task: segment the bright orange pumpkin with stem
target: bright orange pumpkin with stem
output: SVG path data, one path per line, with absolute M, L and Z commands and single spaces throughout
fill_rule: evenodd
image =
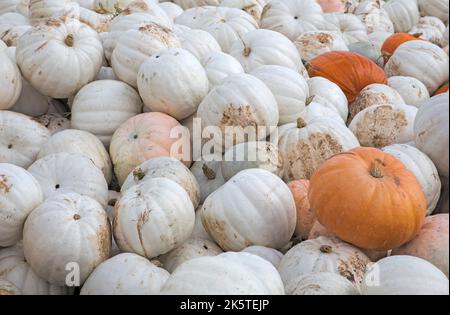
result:
M 375 63 L 366 57 L 354 52 L 338 51 L 332 51 L 321 55 L 311 60 L 307 66 L 309 75 L 312 77 L 320 76 L 326 78 L 339 86 L 345 94 L 350 105 L 353 102 L 361 90 L 372 83 L 387 84 L 387 78 L 383 70 Z
M 309 184 L 309 180 L 296 180 L 288 183 L 288 186 L 294 198 L 297 214 L 297 222 L 295 230 L 295 235 L 303 239 L 307 239 L 309 235 L 311 229 L 316 219 L 315 215 L 310 206 L 308 198 Z
M 426 202 L 424 194 L 414 174 L 407 170 L 403 164 L 393 156 L 375 148 L 364 148 L 360 147 L 347 152 L 335 155 L 327 161 L 315 172 L 310 180 L 309 200 L 312 208 L 321 224 L 328 230 L 343 240 L 361 248 L 375 250 L 388 250 L 398 247 L 414 238 L 421 229 L 425 218 Z
M 384 42 L 381 48 L 381 52 L 383 56 L 384 60 L 385 65 L 386 64 L 397 48 L 402 44 L 409 41 L 416 40 L 424 40 L 420 38 L 420 34 L 397 33 L 394 33 L 394 34 L 388 37 Z

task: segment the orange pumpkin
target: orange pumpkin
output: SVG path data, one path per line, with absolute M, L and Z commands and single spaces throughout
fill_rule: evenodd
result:
M 414 238 L 422 226 L 425 218 L 426 202 L 424 194 L 414 174 L 409 171 L 400 161 L 393 156 L 375 148 L 364 148 L 360 147 L 347 152 L 335 155 L 323 164 L 313 175 L 310 181 L 309 200 L 312 208 L 320 223 L 339 238 L 361 248 L 381 251 L 388 250 L 398 247 Z
M 409 41 L 416 40 L 421 40 L 423 39 L 419 38 L 420 34 L 413 34 L 413 35 L 406 33 L 395 33 L 387 38 L 384 42 L 381 48 L 381 51 L 384 59 L 384 63 L 386 64 L 397 48 L 402 44 Z
M 433 96 L 445 93 L 449 91 L 449 83 L 445 83 L 445 84 L 441 86 L 438 90 L 436 90 Z
M 318 76 L 326 78 L 338 85 L 345 94 L 350 105 L 353 102 L 361 90 L 367 86 L 374 83 L 387 84 L 387 78 L 383 70 L 371 60 L 364 56 L 353 52 L 337 51 L 332 51 L 318 56 L 309 62 L 307 66 L 310 77 L 314 77 Z
M 345 3 L 348 1 L 342 0 L 317 0 L 317 1 L 321 7 L 324 13 L 345 13 L 347 8 Z
M 298 180 L 287 183 L 289 187 L 294 198 L 297 214 L 297 222 L 295 231 L 295 235 L 303 239 L 307 238 L 313 225 L 316 220 L 314 212 L 311 210 L 308 198 L 309 180 Z

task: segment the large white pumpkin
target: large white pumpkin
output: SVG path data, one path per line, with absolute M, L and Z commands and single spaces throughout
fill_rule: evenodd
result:
M 362 293 L 366 295 L 449 295 L 449 281 L 445 274 L 432 264 L 420 258 L 409 256 L 404 256 L 399 255 L 385 258 L 372 265 L 366 273 L 362 286 Z
M 268 261 L 276 268 L 278 268 L 279 264 L 280 263 L 283 256 L 283 254 L 279 251 L 275 249 L 263 246 L 254 245 L 246 248 L 241 251 L 253 254 L 262 258 Z
M 187 192 L 175 182 L 166 178 L 152 178 L 128 189 L 117 202 L 115 206 L 114 223 L 113 227 L 116 243 L 122 251 L 133 252 L 148 258 L 152 258 L 166 253 L 180 245 L 191 236 L 194 225 L 195 217 L 194 208 Z
M 260 245 L 277 249 L 283 247 L 289 240 L 293 234 L 295 228 L 296 216 L 295 204 L 290 190 L 279 177 L 265 170 L 259 169 L 247 169 L 239 173 L 208 197 L 205 201 L 201 210 L 203 224 L 206 230 L 224 250 L 239 251 L 251 245 Z
M 405 103 L 419 108 L 419 107 L 431 97 L 428 91 L 426 86 L 418 79 L 412 77 L 402 76 L 393 76 L 388 79 L 388 85 L 392 88 L 396 90 L 402 97 Z
M 76 93 L 81 87 L 94 79 L 102 64 L 103 52 L 101 41 L 97 33 L 89 27 L 72 18 L 64 21 L 58 20 L 49 20 L 44 24 L 38 25 L 22 36 L 17 43 L 16 59 L 22 73 L 27 81 L 42 94 L 55 98 L 66 98 Z
M 293 295 L 360 295 L 358 288 L 354 284 L 344 277 L 335 273 L 329 272 L 317 272 L 315 273 L 307 274 L 300 276 L 289 282 L 290 283 L 286 288 L 286 294 Z
M 225 183 L 225 179 L 223 177 L 221 167 L 221 162 L 212 160 L 210 161 L 196 161 L 192 166 L 190 170 L 196 178 L 199 185 L 201 194 L 201 198 L 200 203 L 202 204 L 210 194 L 216 190 L 220 187 Z
M 5 50 L 0 50 L 0 110 L 8 109 L 14 106 L 21 94 L 22 88 L 22 80 L 20 72 L 16 65 L 9 59 L 7 55 Z
M 174 26 L 174 33 L 180 40 L 182 48 L 188 51 L 192 54 L 199 60 L 209 53 L 214 52 L 221 52 L 221 47 L 213 36 L 207 32 L 199 29 L 192 29 L 186 26 L 178 24 Z
M 424 16 L 434 16 L 439 18 L 444 22 L 448 21 L 449 11 L 449 2 L 446 0 L 418 0 L 419 7 L 421 15 Z
M 76 95 L 72 105 L 71 124 L 73 128 L 90 132 L 99 138 L 106 147 L 109 146 L 112 136 L 116 129 L 125 121 L 141 112 L 142 107 L 142 103 L 138 93 L 130 86 L 120 81 L 112 80 L 99 80 L 91 83 L 83 87 Z
M 244 73 L 244 70 L 240 62 L 230 55 L 222 52 L 216 51 L 212 51 L 204 55 L 202 59 L 200 60 L 206 72 L 209 81 L 210 89 L 219 84 L 228 76 L 233 74 L 237 74 Z
M 162 290 L 162 294 L 191 295 L 284 295 L 284 289 L 283 284 L 277 271 L 269 262 L 255 255 L 247 253 L 236 253 L 231 252 L 209 257 L 202 257 L 188 261 L 178 267 L 169 278 Z
M 144 257 L 131 253 L 122 253 L 111 258 L 101 263 L 91 274 L 82 287 L 80 294 L 83 295 L 153 295 L 158 294 L 170 275 L 167 271 L 156 266 Z
M 418 4 L 417 0 L 392 0 L 385 3 L 383 8 L 388 14 L 394 26 L 395 32 L 407 32 L 413 28 L 419 21 L 420 16 Z
M 352 43 L 359 42 L 365 42 L 369 41 L 365 24 L 353 14 L 333 13 L 324 14 L 324 17 L 327 22 L 327 28 L 332 31 L 339 31 L 342 35 L 346 44 L 348 45 Z
M 18 113 L 7 111 L 0 111 L 0 162 L 5 163 L 10 163 L 27 169 L 35 160 L 43 143 L 45 143 L 50 137 L 50 133 L 48 129 L 39 123 L 33 120 L 29 117 Z
M 45 199 L 58 195 L 73 192 L 77 193 L 81 195 L 90 197 L 98 201 L 103 207 L 107 207 L 108 195 L 108 185 L 102 172 L 87 156 L 74 153 L 61 152 L 47 155 L 33 163 L 28 170 L 37 180 L 41 185 Z
M 24 253 L 27 261 L 38 275 L 53 284 L 58 285 L 66 285 L 67 270 L 74 263 L 78 264 L 80 285 L 84 282 L 95 267 L 105 260 L 109 258 L 111 243 L 110 225 L 106 213 L 100 204 L 91 198 L 72 193 L 59 194 L 47 200 L 32 212 L 26 220 L 24 228 Z
M 38 181 L 27 171 L 17 166 L 6 163 L 0 163 L 0 246 L 5 247 L 14 245 L 22 239 L 22 231 L 25 220 L 29 213 L 43 202 L 43 193 Z

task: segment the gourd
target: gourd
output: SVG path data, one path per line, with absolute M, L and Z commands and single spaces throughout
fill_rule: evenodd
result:
M 314 95 L 309 99 L 313 99 L 312 103 L 307 104 L 305 108 L 301 113 L 299 119 L 303 119 L 306 122 L 310 122 L 318 118 L 330 118 L 344 124 L 346 123 L 344 121 L 337 111 L 332 108 L 326 106 L 319 103 L 314 102 Z M 279 128 L 285 128 L 291 124 L 287 124 Z
M 13 12 L 8 12 L 10 13 L 0 14 L 0 39 L 9 47 L 14 47 L 18 38 L 31 28 L 28 19 L 23 15 L 19 13 Z
M 417 79 L 412 77 L 400 76 L 393 76 L 388 79 L 388 85 L 392 88 L 396 90 L 401 96 L 406 104 L 414 106 L 418 108 L 427 101 L 431 97 L 425 85 L 421 81 Z
M 233 57 L 231 55 L 216 51 L 211 51 L 203 56 L 200 61 L 206 72 L 209 82 L 210 90 L 217 85 L 228 76 L 233 74 L 237 74 L 244 73 L 244 70 L 241 64 Z
M 367 31 L 369 34 L 375 31 L 384 31 L 392 33 L 394 32 L 394 26 L 392 22 L 389 17 L 388 13 L 384 10 L 383 6 L 384 2 L 380 1 L 364 0 L 359 3 L 354 12 L 355 15 L 366 25 Z
M 114 16 L 113 14 L 100 14 L 96 12 L 89 9 L 83 8 L 85 7 L 80 7 L 79 10 L 79 14 L 80 14 L 79 18 L 80 22 L 81 22 L 89 26 L 93 29 L 99 33 L 108 31 L 109 25 Z
M 317 272 L 315 273 L 307 274 L 298 277 L 289 283 L 291 284 L 286 288 L 286 293 L 290 295 L 360 295 L 358 288 L 354 284 L 344 277 L 331 272 Z
M 272 248 L 261 246 L 253 245 L 255 246 L 250 246 L 242 250 L 242 252 L 245 252 L 253 254 L 262 258 L 268 261 L 276 268 L 277 268 L 283 256 L 283 254 L 279 251 Z
M 296 180 L 288 183 L 288 187 L 289 187 L 294 198 L 295 204 L 296 205 L 297 219 L 296 228 L 294 234 L 302 239 L 307 239 L 314 224 L 316 220 L 315 214 L 311 208 L 308 198 L 309 184 L 309 180 Z
M 303 60 L 307 62 L 324 53 L 332 51 L 348 51 L 349 49 L 342 36 L 342 35 L 336 32 L 324 31 L 309 31 L 302 34 L 294 40 L 294 44 L 295 44 Z
M 318 2 L 322 9 L 325 13 L 335 12 L 340 13 L 345 13 L 347 9 L 348 3 L 351 1 L 335 0 L 319 0 L 316 2 Z

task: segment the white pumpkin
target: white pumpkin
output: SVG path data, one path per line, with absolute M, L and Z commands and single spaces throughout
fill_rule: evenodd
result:
M 213 36 L 207 32 L 199 29 L 192 29 L 186 26 L 182 25 L 174 25 L 174 31 L 175 35 L 180 39 L 181 44 L 181 48 L 185 49 L 195 56 L 198 60 L 202 60 L 204 56 L 212 52 L 221 52 L 221 47 Z
M 7 55 L 5 50 L 0 50 L 0 110 L 8 109 L 14 106 L 14 105 L 18 100 L 21 94 L 22 88 L 22 81 L 20 72 L 16 65 L 9 59 Z
M 360 295 L 358 288 L 354 284 L 344 277 L 335 273 L 329 272 L 317 272 L 315 273 L 307 274 L 300 276 L 289 282 L 289 286 L 286 286 L 286 294 L 293 295 Z
M 81 7 L 80 6 L 79 13 L 80 11 L 79 21 L 89 26 L 93 29 L 99 33 L 108 31 L 109 25 L 114 16 L 113 14 L 100 14 L 94 11 Z
M 146 107 L 152 111 L 156 111 L 165 113 L 179 120 L 186 118 L 196 112 L 198 106 L 207 94 L 209 90 L 209 82 L 205 70 L 195 56 L 185 49 L 171 48 L 160 52 L 145 61 L 139 69 L 137 80 L 137 85 L 141 96 Z
M 409 256 L 398 255 L 385 258 L 372 265 L 367 272 L 362 287 L 362 293 L 365 295 L 449 295 L 449 281 L 445 274 L 432 264 L 420 258 Z
M 287 181 L 303 179 L 309 179 L 317 168 L 329 158 L 335 154 L 347 151 L 359 146 L 359 142 L 349 129 L 338 120 L 330 118 L 321 117 L 308 122 L 299 117 L 298 123 L 292 123 L 284 132 L 280 134 L 279 149 L 283 158 L 284 169 L 283 178 Z
M 367 31 L 369 34 L 375 31 L 384 31 L 392 33 L 394 32 L 394 26 L 387 12 L 383 8 L 384 2 L 379 0 L 375 1 L 371 0 L 364 0 L 355 8 L 354 14 L 366 25 Z
M 166 14 L 173 23 L 177 17 L 182 14 L 184 10 L 178 5 L 174 3 L 170 2 L 161 2 L 163 3 L 159 3 L 159 5 L 161 8 Z
M 8 12 L 10 13 L 0 14 L 0 38 L 8 47 L 15 46 L 18 38 L 31 28 L 28 19 L 20 13 L 12 12 Z
M 332 51 L 347 51 L 349 50 L 345 42 L 343 37 L 340 33 L 336 32 L 324 31 L 310 31 L 304 33 L 295 39 L 294 42 L 303 60 L 307 62 L 324 53 Z
M 296 216 L 295 203 L 288 187 L 279 177 L 265 170 L 259 169 L 248 169 L 240 172 L 208 197 L 205 201 L 202 208 L 202 221 L 205 229 L 219 245 L 224 250 L 239 251 L 251 245 L 260 245 L 278 249 L 288 243 L 295 229 Z
M 357 114 L 353 119 L 349 125 L 349 129 L 353 132 L 360 142 L 361 146 L 381 148 L 392 144 L 401 143 L 406 143 L 414 140 L 414 130 L 413 126 L 417 111 L 416 107 L 403 104 L 392 105 L 385 104 L 368 107 Z
M 5 247 L 14 245 L 22 239 L 22 231 L 25 220 L 29 213 L 43 202 L 43 193 L 38 181 L 27 171 L 17 166 L 6 163 L 0 163 L 0 246 Z
M 221 0 L 173 0 L 174 4 L 175 3 L 184 9 L 188 9 L 196 7 L 209 6 L 217 6 L 220 4 Z
M 78 19 L 80 6 L 77 2 L 69 0 L 30 0 L 29 5 L 29 15 L 32 25 L 38 25 L 42 23 L 45 23 L 47 19 L 52 18 L 58 19 L 63 17 L 68 18 Z
M 101 263 L 90 275 L 84 284 L 79 295 L 153 295 L 158 294 L 170 275 L 167 271 L 156 266 L 146 259 L 138 255 L 131 253 L 122 253 L 111 258 Z
M 32 212 L 25 221 L 23 242 L 25 258 L 37 275 L 55 285 L 65 285 L 67 273 L 66 269 L 72 263 L 78 264 L 80 285 L 84 282 L 95 267 L 105 260 L 109 258 L 111 243 L 110 227 L 106 213 L 100 204 L 91 198 L 73 193 L 59 194 L 47 200 Z
M 306 32 L 322 29 L 325 23 L 321 6 L 316 1 L 302 0 L 271 0 L 264 8 L 261 18 L 261 27 L 265 29 L 276 31 L 286 36 L 291 40 L 295 40 L 297 37 Z
M 285 67 L 273 65 L 267 65 L 256 68 L 250 74 L 261 80 L 271 91 L 275 97 L 278 107 L 280 117 L 279 120 L 279 124 L 285 124 L 296 120 L 300 115 L 305 106 L 306 101 L 309 96 L 309 88 L 306 79 L 297 72 L 291 69 Z
M 417 148 L 429 156 L 434 163 L 438 170 L 440 175 L 447 177 L 449 176 L 449 146 L 447 145 L 449 140 L 449 130 L 448 126 L 449 122 L 449 93 L 445 93 L 433 97 L 419 108 L 414 124 L 414 129 L 415 141 Z
M 410 31 L 419 21 L 420 16 L 418 4 L 417 0 L 392 0 L 385 3 L 383 8 L 388 14 L 390 19 L 393 23 L 395 32 L 402 32 L 404 33 Z
M 214 243 L 208 240 L 196 238 L 191 238 L 185 242 L 180 246 L 165 254 L 158 257 L 158 259 L 162 264 L 164 269 L 171 273 L 179 266 L 187 261 L 200 257 L 209 256 L 213 256 L 221 254 L 223 251 Z
M 240 62 L 230 55 L 222 52 L 216 51 L 212 51 L 202 56 L 204 57 L 200 60 L 206 72 L 209 81 L 210 89 L 211 89 L 215 86 L 220 84 L 222 80 L 223 80 L 230 75 L 244 73 L 244 70 Z
M 437 29 L 438 29 L 439 32 L 443 34 L 444 33 L 446 28 L 446 24 L 440 20 L 440 19 L 435 16 L 424 16 L 420 18 L 419 21 L 416 26 L 419 27 L 425 27 L 423 28 L 429 27 L 433 27 Z
M 424 16 L 434 16 L 440 18 L 443 22 L 447 22 L 448 21 L 449 9 L 449 2 L 446 0 L 418 0 L 419 7 L 421 15 Z
M 449 57 L 441 48 L 427 41 L 409 41 L 399 46 L 386 64 L 385 71 L 388 76 L 408 76 L 416 78 L 425 84 L 430 94 L 437 90 L 449 77 Z
M 266 5 L 267 1 L 265 0 L 222 0 L 220 4 L 220 6 L 235 8 L 241 9 L 251 15 L 255 20 L 258 24 L 260 22 L 261 16 L 265 5 Z
M 229 53 L 240 62 L 246 72 L 250 72 L 263 65 L 277 65 L 286 67 L 298 72 L 307 78 L 307 72 L 302 62 L 300 54 L 294 44 L 286 37 L 279 33 L 270 30 L 260 29 L 249 32 L 242 37 L 241 40 L 235 41 Z
M 93 80 L 101 67 L 103 52 L 102 45 L 96 32 L 89 27 L 76 20 L 69 20 L 63 22 L 59 20 L 49 20 L 45 23 L 35 27 L 21 37 L 17 43 L 16 59 L 24 77 L 37 90 L 44 95 L 56 98 L 66 98 L 74 94 L 84 85 Z M 50 55 L 52 62 L 48 63 Z
M 105 146 L 109 146 L 114 131 L 125 121 L 141 112 L 142 106 L 141 100 L 137 92 L 130 86 L 120 81 L 112 80 L 99 80 L 91 83 L 85 86 L 76 94 L 72 107 L 71 124 L 73 128 L 90 132 L 99 138 Z
M 314 77 L 307 80 L 309 88 L 309 94 L 312 99 L 313 96 L 313 101 L 322 105 L 328 108 L 335 110 L 341 117 L 346 122 L 348 115 L 348 101 L 345 95 L 338 85 L 325 78 L 321 77 Z
M 142 24 L 138 29 L 131 29 L 123 33 L 117 41 L 111 57 L 111 64 L 114 72 L 120 80 L 134 87 L 137 87 L 137 80 L 139 69 L 146 59 L 162 50 L 173 47 L 180 47 L 180 43 L 178 39 L 171 30 L 155 23 Z
M 193 204 L 194 208 L 198 207 L 200 200 L 200 189 L 195 177 L 185 165 L 175 158 L 169 157 L 156 157 L 146 161 L 134 169 L 125 180 L 121 188 L 121 192 L 124 193 L 133 186 L 151 179 L 158 177 L 163 177 L 172 180 L 181 186 L 188 194 Z
M 80 6 L 81 7 L 91 10 L 94 10 L 94 0 L 75 0 L 75 2 L 77 2 Z
M 1 278 L 11 283 L 24 295 L 70 295 L 72 290 L 67 287 L 53 285 L 37 275 L 26 261 L 24 255 L 22 242 L 20 242 L 14 246 L 6 248 L 0 248 L 0 270 Z
M 349 112 L 348 123 L 350 123 L 356 115 L 363 110 L 371 106 L 380 105 L 401 105 L 406 103 L 401 96 L 396 90 L 392 88 L 387 85 L 381 84 L 371 84 L 362 89 L 353 103 L 349 108 Z
M 333 13 L 328 13 L 323 15 L 328 24 L 327 27 L 330 31 L 337 31 L 341 32 L 344 40 L 347 45 L 357 42 L 365 42 L 369 41 L 365 24 L 353 14 Z
M 201 194 L 201 198 L 200 203 L 203 203 L 209 195 L 220 187 L 226 182 L 222 174 L 221 165 L 220 161 L 209 160 L 209 157 L 204 157 L 205 161 L 196 161 L 192 166 L 190 170 L 196 178 L 199 185 Z
M 94 9 L 95 11 L 103 13 L 119 13 L 123 10 L 130 4 L 135 0 L 95 0 L 93 1 Z
M 402 97 L 406 104 L 414 106 L 418 108 L 427 101 L 430 97 L 429 93 L 426 86 L 419 80 L 415 78 L 411 77 L 403 76 L 393 76 L 388 79 L 388 85 L 392 88 L 396 90 Z
M 201 218 L 201 213 L 200 208 L 201 210 L 201 204 L 197 210 L 196 208 L 195 218 L 195 222 L 193 231 L 189 239 L 200 239 L 207 240 L 213 242 L 215 242 L 214 241 L 206 231 L 204 228 Z
M 99 139 L 90 133 L 85 131 L 72 129 L 68 129 L 55 134 L 42 146 L 37 158 L 40 159 L 48 155 L 65 152 L 84 155 L 88 158 L 102 171 L 107 182 L 110 183 L 112 178 L 112 165 L 108 153 Z
M 202 6 L 198 7 L 192 7 L 185 10 L 182 14 L 178 16 L 175 20 L 176 25 L 182 25 L 187 26 L 193 29 L 199 29 L 201 24 L 201 20 L 200 18 L 204 16 L 206 13 L 210 13 L 209 8 L 210 10 L 211 6 Z
M 162 294 L 179 295 L 284 295 L 284 289 L 283 284 L 277 271 L 269 262 L 255 255 L 247 253 L 236 253 L 231 252 L 209 257 L 202 257 L 190 260 L 179 266 L 172 274 L 162 289 Z
M 0 162 L 5 163 L 10 163 L 27 169 L 35 160 L 43 143 L 45 143 L 50 137 L 50 132 L 47 128 L 25 115 L 8 111 L 0 111 Z
M 278 268 L 281 277 L 286 288 L 295 288 L 297 277 L 320 272 L 330 272 L 344 277 L 357 286 L 362 283 L 367 268 L 370 263 L 369 259 L 362 251 L 351 245 L 341 241 L 336 238 L 331 238 L 323 236 L 315 239 L 305 241 L 291 248 L 283 257 Z
M 0 279 L 0 295 L 6 295 L 4 296 L 11 295 L 21 295 L 21 293 L 19 289 L 13 284 L 10 282 L 6 280 Z
M 69 120 L 61 115 L 56 113 L 49 113 L 51 114 L 46 114 L 35 118 L 35 120 L 44 126 L 50 131 L 51 135 L 70 128 L 70 120 Z
M 279 251 L 275 249 L 267 247 L 254 245 L 243 249 L 242 252 L 246 252 L 260 257 L 268 261 L 276 268 L 277 268 L 283 256 L 283 254 Z
M 415 175 L 417 180 L 420 184 L 425 195 L 427 203 L 427 215 L 431 215 L 435 209 L 440 197 L 441 189 L 441 184 L 438 172 L 434 164 L 424 153 L 410 145 L 404 144 L 395 144 L 383 148 L 383 151 L 392 155 L 401 161 L 409 171 L 410 171 Z
M 375 31 L 375 32 L 368 34 L 369 42 L 373 44 L 377 49 L 381 51 L 381 49 L 386 39 L 392 35 L 392 33 L 384 31 Z M 384 66 L 384 61 L 383 64 Z
M 443 39 L 443 33 L 437 28 L 433 26 L 427 26 L 417 26 L 413 27 L 409 33 L 414 35 L 416 34 L 420 34 L 420 38 L 428 41 L 436 45 L 440 46 Z M 443 25 L 445 29 L 445 25 L 443 24 Z M 439 19 L 436 20 L 440 21 Z
M 115 205 L 114 224 L 114 236 L 117 244 L 122 251 L 133 252 L 148 258 L 153 258 L 166 253 L 177 247 L 189 238 L 193 230 L 195 218 L 194 208 L 187 192 L 175 182 L 166 178 L 152 178 L 132 187 L 125 192 Z
M 47 199 L 53 196 L 73 192 L 77 193 L 81 195 L 90 197 L 98 201 L 103 207 L 107 207 L 108 195 L 108 185 L 101 170 L 85 155 L 73 153 L 62 152 L 47 155 L 38 160 L 31 165 L 28 170 L 37 180 L 40 184 L 44 194 L 44 198 Z
M 319 103 L 314 102 L 314 98 L 313 96 L 309 98 L 312 99 L 311 103 L 307 104 L 304 110 L 300 114 L 300 118 L 304 120 L 305 122 L 309 122 L 314 120 L 318 118 L 329 118 L 340 122 L 345 125 L 344 121 L 337 111 L 331 108 L 326 106 Z M 288 124 L 280 127 L 281 130 L 285 130 Z
M 374 43 L 370 42 L 356 42 L 348 45 L 348 49 L 349 51 L 358 53 L 368 58 L 377 64 L 381 67 L 384 67 L 384 62 L 382 54 L 380 49 L 378 45 Z

